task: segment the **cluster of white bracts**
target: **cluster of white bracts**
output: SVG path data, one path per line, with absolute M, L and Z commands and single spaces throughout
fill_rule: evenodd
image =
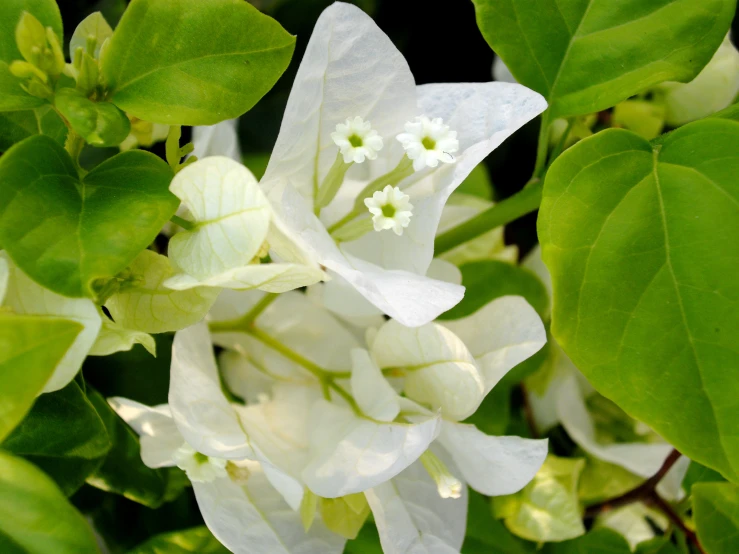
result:
M 341 552 L 344 539 L 327 531 L 318 512 L 307 534 L 301 530 L 300 505 L 307 491 L 325 499 L 363 493 L 378 525 L 383 547 L 389 552 L 405 552 L 412 543 L 429 546 L 439 541 L 458 551 L 464 535 L 467 485 L 487 495 L 510 494 L 520 489 L 533 477 L 547 455 L 546 441 L 485 435 L 473 425 L 463 423 L 506 372 L 541 348 L 547 337 L 537 313 L 520 297 L 499 298 L 467 318 L 410 328 L 392 320 L 364 331 L 365 341 L 357 338 L 356 328 L 342 323 L 304 293 L 290 292 L 277 297 L 244 332 L 226 325 L 248 313 L 265 295 L 260 292 L 223 291 L 207 319 L 216 331 L 211 335 L 203 322 L 175 334 L 168 405 L 150 408 L 122 398 L 110 399 L 114 408 L 141 436 L 143 461 L 152 467 L 180 465 L 189 474 L 206 523 L 223 543 L 236 552 L 275 552 L 283 536 L 274 525 L 273 516 L 292 528 L 290 536 L 312 552 Z M 223 393 L 211 341 L 226 349 L 220 356 L 220 374 L 231 391 L 245 399 L 245 404 L 229 402 Z M 327 379 L 307 369 L 303 360 L 322 370 Z M 261 495 L 250 494 L 255 474 Z

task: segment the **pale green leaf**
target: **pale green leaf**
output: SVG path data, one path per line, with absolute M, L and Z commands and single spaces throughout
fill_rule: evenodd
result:
M 474 0 L 478 24 L 488 43 L 503 60 L 518 81 L 544 95 L 549 102 L 551 118 L 584 114 L 602 110 L 665 80 L 688 82 L 706 65 L 726 34 L 735 10 L 735 0 L 657 0 L 646 2 L 642 0 L 557 0 Z
M 45 27 L 51 27 L 61 42 L 63 38 L 62 21 L 59 9 L 55 0 L 4 0 L 0 6 L 0 60 L 9 63 L 13 61 L 23 59 L 17 47 L 15 33 L 16 27 L 24 11 L 33 15 Z
M 135 281 L 128 284 L 106 302 L 106 306 L 116 323 L 127 329 L 142 331 L 146 333 L 158 333 L 181 330 L 201 320 L 215 301 L 221 289 L 206 287 L 197 287 L 181 291 L 172 290 L 164 287 L 163 283 L 175 273 L 168 258 L 149 250 L 143 250 L 129 267 Z
M 739 169 L 739 122 L 709 118 L 677 129 L 655 148 L 632 132 L 611 129 L 579 143 L 559 157 L 547 174 L 538 227 L 544 258 L 552 274 L 554 293 L 553 335 L 575 364 L 601 392 L 634 417 L 646 423 L 688 457 L 719 471 L 731 480 L 739 480 L 739 420 L 736 416 L 736 399 L 739 394 L 736 371 L 739 318 L 739 289 L 734 285 L 739 265 L 734 244 L 739 232 L 739 190 L 736 179 Z
M 88 355 L 97 356 L 106 356 L 118 352 L 131 350 L 135 344 L 141 344 L 152 356 L 156 356 L 156 346 L 154 338 L 150 335 L 142 331 L 128 329 L 124 327 L 117 322 L 113 321 L 106 316 L 101 316 L 102 321 L 102 325 L 96 341 L 90 350 Z
M 167 189 L 173 173 L 164 162 L 152 154 L 141 151 L 124 152 L 107 160 L 80 179 L 69 155 L 59 144 L 49 137 L 37 135 L 18 143 L 0 158 L 0 241 L 16 264 L 33 279 L 47 288 L 66 296 L 97 296 L 97 285 L 113 277 L 127 266 L 141 250 L 148 246 L 177 208 L 177 199 Z
M 154 0 L 133 0 L 124 14 L 103 56 L 102 69 L 112 92 L 112 101 L 125 111 L 147 121 L 158 123 L 192 125 L 210 125 L 239 116 L 251 108 L 274 84 L 288 65 L 296 40 L 275 21 L 241 0 L 169 0 L 165 2 Z
M 87 51 L 88 41 L 94 41 L 94 50 L 90 54 L 97 58 L 99 57 L 100 49 L 105 40 L 112 36 L 113 31 L 101 12 L 94 12 L 81 21 L 75 30 L 70 40 L 69 51 L 70 49 L 70 59 L 74 59 L 75 52 L 78 48 L 82 48 Z

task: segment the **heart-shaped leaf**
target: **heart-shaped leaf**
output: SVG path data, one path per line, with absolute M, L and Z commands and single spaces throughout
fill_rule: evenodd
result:
M 96 284 L 103 283 L 121 271 L 155 238 L 162 226 L 175 212 L 179 200 L 167 190 L 173 174 L 167 164 L 152 154 L 138 150 L 121 153 L 107 160 L 80 179 L 69 155 L 59 144 L 49 137 L 39 135 L 31 137 L 12 147 L 0 160 L 0 242 L 13 260 L 26 274 L 43 286 L 60 294 L 73 297 L 96 297 Z
M 636 418 L 647 423 L 685 455 L 739 482 L 739 420 L 737 416 L 739 341 L 739 288 L 735 285 L 739 270 L 736 240 L 739 235 L 739 122 L 722 119 L 708 119 L 686 125 L 666 136 L 661 145 L 653 145 L 632 132 L 612 129 L 581 141 L 558 158 L 547 173 L 538 227 L 544 260 L 552 273 L 554 303 L 551 332 L 575 364 L 598 390 Z

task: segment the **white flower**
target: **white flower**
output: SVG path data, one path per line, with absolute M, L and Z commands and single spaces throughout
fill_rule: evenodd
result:
M 456 131 L 450 131 L 449 126 L 443 124 L 443 120 L 439 118 L 429 119 L 426 115 L 415 117 L 415 122 L 407 122 L 404 127 L 406 132 L 397 135 L 397 139 L 402 145 L 408 157 L 414 161 L 413 166 L 417 172 L 426 167 L 435 168 L 439 162 L 452 163 L 456 160 L 453 154 L 459 150 L 459 144 Z
M 425 324 L 456 304 L 463 297 L 463 287 L 435 280 L 426 275 L 433 256 L 433 244 L 442 209 L 450 194 L 486 156 L 516 130 L 547 108 L 545 100 L 538 94 L 518 84 L 498 83 L 460 84 L 434 84 L 417 87 L 405 59 L 370 17 L 354 6 L 337 2 L 324 11 L 315 27 L 293 85 L 274 150 L 261 184 L 276 211 L 281 215 L 291 237 L 312 260 L 326 268 L 332 279 L 325 288 L 354 289 L 364 303 L 350 302 L 359 316 L 373 309 L 412 327 Z M 412 161 L 397 142 L 387 143 L 374 160 L 350 167 L 332 201 L 327 206 L 316 206 L 315 200 L 336 162 L 336 148 L 332 135 L 336 125 L 356 116 L 372 123 L 372 128 L 387 141 L 405 131 L 404 124 L 424 113 L 436 131 L 437 148 L 444 144 L 456 163 L 440 163 L 436 169 L 413 173 L 413 162 L 421 163 L 421 155 Z M 399 187 L 413 205 L 413 216 L 401 235 L 369 232 L 373 229 L 363 201 L 388 185 Z M 434 156 L 424 149 L 423 162 L 452 161 L 441 151 Z M 459 133 L 455 138 L 446 126 Z
M 376 191 L 371 198 L 364 199 L 364 203 L 367 207 L 373 216 L 372 219 L 375 231 L 381 231 L 387 229 L 392 229 L 398 236 L 402 235 L 404 228 L 409 226 L 413 207 L 409 201 L 409 196 L 405 194 L 397 187 L 388 184 L 382 191 Z
M 372 129 L 369 121 L 364 121 L 361 117 L 357 116 L 353 118 L 347 118 L 344 124 L 340 123 L 336 125 L 336 131 L 331 134 L 331 138 L 335 144 L 339 147 L 345 163 L 355 162 L 356 163 L 363 163 L 365 159 L 374 160 L 377 158 L 377 152 L 383 148 L 383 140 L 378 134 L 376 130 Z
M 227 477 L 226 465 L 228 461 L 222 458 L 210 457 L 198 452 L 185 442 L 181 447 L 174 452 L 173 459 L 179 468 L 183 470 L 192 482 L 211 482 L 220 477 Z

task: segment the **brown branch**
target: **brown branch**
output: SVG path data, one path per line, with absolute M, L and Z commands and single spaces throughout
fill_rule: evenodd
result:
M 679 451 L 673 449 L 655 474 L 640 485 L 618 496 L 593 505 L 586 508 L 584 519 L 591 519 L 598 515 L 635 502 L 643 502 L 651 505 L 658 509 L 666 515 L 672 524 L 676 526 L 696 547 L 701 554 L 705 553 L 695 533 L 687 527 L 682 519 L 674 510 L 656 491 L 656 487 L 681 456 Z

